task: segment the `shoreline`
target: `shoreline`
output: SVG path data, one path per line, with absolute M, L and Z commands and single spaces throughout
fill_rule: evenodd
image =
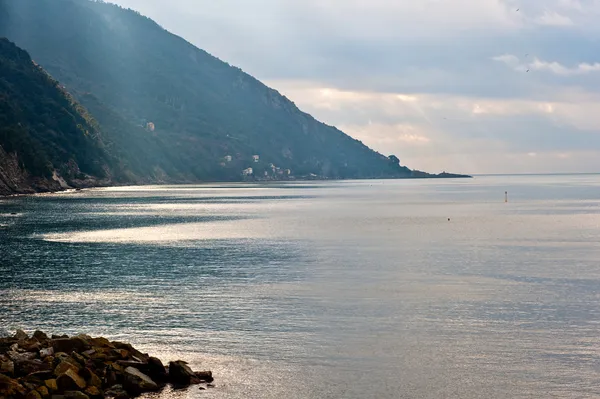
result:
M 139 351 L 130 344 L 99 337 L 94 338 L 84 334 L 70 337 L 66 335 L 48 335 L 41 331 L 36 331 L 30 336 L 22 330 L 17 330 L 14 336 L 0 338 L 0 398 L 13 399 L 98 399 L 106 398 L 127 399 L 136 397 L 148 392 L 159 392 L 168 386 L 178 389 L 188 388 L 193 385 L 202 390 L 214 387 L 212 371 L 192 371 L 186 362 L 180 360 L 170 361 L 166 367 L 160 359 Z
M 147 182 L 140 182 L 105 184 L 92 185 L 79 187 L 66 187 L 59 190 L 51 191 L 39 191 L 18 193 L 0 194 L 0 198 L 6 198 L 38 195 L 77 192 L 100 188 L 126 187 L 137 186 L 135 187 L 156 186 L 191 185 L 210 184 L 227 184 L 262 183 L 276 183 L 291 182 L 295 183 L 316 182 L 357 181 L 380 180 L 423 180 L 472 179 L 477 176 L 457 174 L 437 174 L 439 175 L 399 177 L 358 178 L 339 179 L 318 178 L 310 179 L 292 179 L 270 180 L 254 179 L 230 181 L 222 180 L 192 181 L 183 182 L 179 181 L 170 183 L 166 182 L 157 182 L 153 183 Z

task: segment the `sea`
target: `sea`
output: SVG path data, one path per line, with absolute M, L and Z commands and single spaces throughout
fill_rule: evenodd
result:
M 21 328 L 29 332 L 40 329 L 50 333 L 89 334 L 127 342 L 165 361 L 183 359 L 197 370 L 213 370 L 216 387 L 207 389 L 166 390 L 149 398 L 177 398 L 596 398 L 600 397 L 600 175 L 533 175 L 529 176 L 479 176 L 469 179 L 338 181 L 125 187 L 104 188 L 0 199 L 0 333 Z

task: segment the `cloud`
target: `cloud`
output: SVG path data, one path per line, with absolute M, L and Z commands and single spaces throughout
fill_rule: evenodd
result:
M 543 165 L 553 171 L 558 171 L 557 165 L 564 169 L 564 163 L 551 163 L 561 154 L 569 153 L 577 155 L 569 157 L 573 170 L 587 170 L 577 160 L 586 159 L 588 163 L 591 158 L 580 158 L 578 154 L 600 146 L 600 99 L 598 95 L 576 91 L 555 92 L 553 101 L 545 100 L 477 98 L 461 96 L 405 93 L 349 92 L 329 87 L 325 91 L 319 82 L 269 81 L 270 85 L 278 88 L 287 96 L 295 99 L 296 103 L 319 119 L 329 121 L 373 148 L 387 155 L 393 153 L 399 156 L 404 163 L 420 169 L 447 170 L 446 162 L 452 157 L 454 164 L 463 171 L 473 170 L 499 173 L 509 165 L 503 160 L 506 154 L 512 154 L 516 157 L 534 153 L 541 164 L 536 168 L 529 166 L 527 170 L 543 170 Z M 324 94 L 335 107 L 324 105 L 320 99 Z M 593 161 L 597 166 L 600 162 Z
M 581 63 L 573 67 L 568 67 L 555 61 L 550 62 L 541 60 L 536 58 L 529 62 L 522 60 L 516 56 L 511 54 L 505 54 L 498 56 L 492 57 L 492 60 L 504 63 L 505 64 L 516 71 L 523 72 L 527 72 L 531 70 L 548 71 L 557 75 L 569 76 L 570 75 L 579 75 L 591 73 L 600 72 L 600 62 L 591 63 Z
M 535 22 L 540 25 L 562 27 L 570 26 L 574 25 L 573 21 L 568 17 L 560 14 L 555 11 L 551 12 L 549 11 L 545 11 L 544 14 L 536 18 L 535 17 Z
M 376 146 L 382 149 L 392 144 L 400 145 L 404 148 L 409 148 L 415 146 L 422 146 L 427 145 L 431 142 L 430 138 L 426 136 L 428 130 L 419 125 L 413 125 L 405 123 L 390 124 L 372 123 L 364 125 L 341 125 L 340 128 L 350 134 L 354 137 L 360 140 Z

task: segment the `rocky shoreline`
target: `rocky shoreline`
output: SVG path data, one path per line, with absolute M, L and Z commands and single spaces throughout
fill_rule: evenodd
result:
M 104 398 L 127 399 L 135 397 L 147 392 L 159 391 L 169 384 L 176 388 L 181 388 L 201 384 L 200 389 L 211 388 L 213 380 L 211 371 L 193 372 L 184 360 L 172 361 L 166 366 L 157 358 L 140 352 L 127 343 L 112 341 L 102 337 L 93 338 L 83 334 L 71 337 L 54 335 L 50 336 L 38 330 L 31 336 L 19 329 L 13 337 L 0 338 L 0 399 L 99 399 Z

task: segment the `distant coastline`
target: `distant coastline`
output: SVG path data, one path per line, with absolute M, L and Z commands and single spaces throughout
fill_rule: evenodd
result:
M 184 181 L 170 182 L 166 181 L 156 182 L 147 181 L 141 182 L 125 182 L 105 184 L 97 184 L 81 185 L 77 187 L 62 187 L 54 189 L 31 190 L 22 192 L 4 192 L 0 191 L 0 198 L 41 194 L 50 194 L 80 191 L 85 189 L 118 187 L 137 186 L 141 187 L 148 186 L 161 186 L 184 185 L 222 183 L 236 183 L 240 184 L 247 183 L 271 183 L 294 182 L 300 183 L 304 182 L 325 181 L 349 181 L 372 180 L 417 180 L 440 179 L 469 179 L 475 177 L 470 175 L 443 173 L 433 175 L 422 172 L 414 171 L 419 173 L 415 176 L 401 177 L 356 178 L 336 179 L 322 177 L 290 179 L 269 180 L 263 179 L 227 180 Z
M 596 175 L 600 175 L 600 172 L 562 172 L 560 173 L 509 173 L 487 174 L 473 174 L 472 177 L 500 177 L 521 176 L 575 176 Z

